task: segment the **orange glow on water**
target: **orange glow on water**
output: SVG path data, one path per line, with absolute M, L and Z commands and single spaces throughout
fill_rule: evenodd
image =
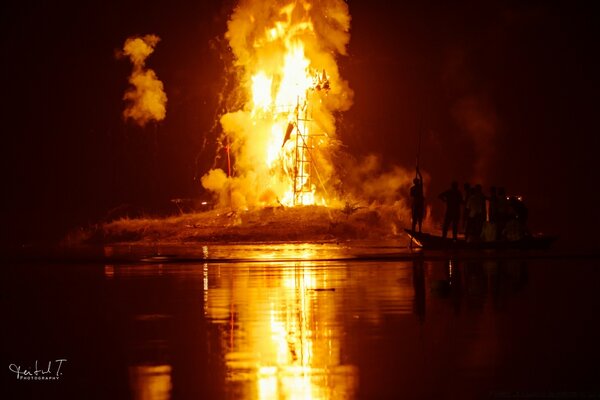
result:
M 248 394 L 247 398 L 270 399 L 344 399 L 353 397 L 357 384 L 357 369 L 353 366 L 344 364 L 341 359 L 342 333 L 338 324 L 334 291 L 322 291 L 332 285 L 331 276 L 316 268 L 309 262 L 302 262 L 293 267 L 277 268 L 272 272 L 265 271 L 264 275 L 240 279 L 239 270 L 235 271 L 237 278 L 234 286 L 227 290 L 226 285 L 208 290 L 206 314 L 211 320 L 235 326 L 224 346 L 228 349 L 225 356 L 228 382 L 247 383 L 246 389 L 255 395 Z
M 134 394 L 134 399 L 139 400 L 167 400 L 171 398 L 172 383 L 171 382 L 171 371 L 172 369 L 170 365 L 137 365 L 129 367 L 129 376 L 130 384 Z

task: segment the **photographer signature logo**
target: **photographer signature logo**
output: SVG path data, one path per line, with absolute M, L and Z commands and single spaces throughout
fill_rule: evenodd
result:
M 33 366 L 28 366 L 24 367 L 13 363 L 8 366 L 9 370 L 14 373 L 17 380 L 47 381 L 54 381 L 59 380 L 62 375 L 61 368 L 63 367 L 63 363 L 67 363 L 67 359 L 58 359 L 45 363 L 39 362 L 36 359 Z

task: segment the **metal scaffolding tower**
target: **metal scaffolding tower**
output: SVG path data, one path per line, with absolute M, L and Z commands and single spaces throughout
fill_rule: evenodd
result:
M 302 108 L 299 102 L 296 108 L 296 132 L 294 160 L 294 176 L 293 183 L 294 205 L 299 205 L 304 204 L 308 201 L 307 197 L 313 195 L 313 171 L 312 154 L 311 152 L 314 147 L 311 129 L 312 122 L 306 101 Z
M 310 96 L 315 91 L 329 91 L 329 81 L 324 70 L 322 76 L 317 76 L 317 82 L 316 86 L 307 90 L 305 98 L 301 100 L 300 95 L 297 98 L 294 114 L 295 118 L 294 125 L 296 132 L 295 140 L 293 172 L 293 205 L 313 204 L 317 180 L 325 193 L 327 192 L 320 177 L 315 161 L 314 156 L 318 146 L 322 141 L 317 138 L 327 136 L 324 132 L 318 131 L 315 123 L 312 118 L 312 107 L 310 104 Z

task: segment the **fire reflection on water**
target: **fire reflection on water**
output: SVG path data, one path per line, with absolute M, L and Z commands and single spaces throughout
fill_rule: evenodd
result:
M 103 273 L 115 306 L 117 326 L 127 338 L 129 365 L 129 385 L 137 399 L 169 398 L 170 393 L 196 391 L 205 398 L 258 399 L 350 399 L 364 395 L 411 387 L 415 379 L 431 372 L 425 360 L 439 358 L 472 372 L 492 370 L 499 351 L 499 338 L 494 326 L 494 309 L 507 304 L 505 297 L 521 290 L 527 281 L 527 268 L 519 261 L 458 261 L 434 262 L 416 258 L 410 262 L 382 261 L 302 261 L 305 249 L 298 247 L 296 254 L 290 247 L 284 250 L 299 261 L 265 261 L 222 263 L 146 265 L 106 265 Z M 394 362 L 380 365 L 365 360 L 388 360 L 389 356 Z
M 215 323 L 222 325 L 225 331 L 223 343 L 228 382 L 239 384 L 245 398 L 272 399 L 282 398 L 293 399 L 345 399 L 353 397 L 357 383 L 357 371 L 355 366 L 343 362 L 341 352 L 342 328 L 334 296 L 340 288 L 342 270 L 320 269 L 310 262 L 302 262 L 271 269 L 267 265 L 260 274 L 235 269 L 235 280 L 232 269 L 220 268 L 215 271 L 214 284 L 205 268 L 205 315 Z
M 129 367 L 129 378 L 132 391 L 136 400 L 167 400 L 171 398 L 171 365 L 137 365 Z

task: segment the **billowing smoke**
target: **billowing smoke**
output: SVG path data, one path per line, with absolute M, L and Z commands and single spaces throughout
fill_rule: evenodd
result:
M 374 213 L 378 215 L 377 220 L 384 226 L 390 226 L 394 234 L 400 234 L 402 227 L 409 227 L 411 223 L 411 205 L 409 193 L 415 177 L 415 172 L 396 165 L 386 167 L 379 156 L 372 154 L 359 158 L 354 157 L 344 153 L 338 161 L 340 168 L 339 192 L 346 207 L 358 208 L 364 212 Z M 426 189 L 431 178 L 426 172 L 422 172 L 425 190 L 425 203 L 426 209 L 423 227 L 430 230 L 433 226 L 430 212 L 431 204 L 437 200 L 429 197 Z
M 394 166 L 385 170 L 383 166 L 380 157 L 370 154 L 361 159 L 357 159 L 348 156 L 342 163 L 344 170 L 341 183 L 345 197 L 352 199 L 357 202 L 369 203 L 389 204 L 394 202 L 399 198 L 406 198 L 414 177 L 414 173 L 398 166 Z
M 126 40 L 121 54 L 128 57 L 133 65 L 133 69 L 129 79 L 130 86 L 124 95 L 124 99 L 126 102 L 126 107 L 123 113 L 125 120 L 130 119 L 140 126 L 144 126 L 151 121 L 160 121 L 164 119 L 166 115 L 166 107 L 167 97 L 164 91 L 163 83 L 158 79 L 154 71 L 145 67 L 145 62 L 148 56 L 153 53 L 155 47 L 160 40 L 158 36 L 150 34 L 142 37 L 131 37 Z
M 336 174 L 332 159 L 339 143 L 336 139 L 336 113 L 347 110 L 352 102 L 352 92 L 347 83 L 340 76 L 335 57 L 345 55 L 349 37 L 350 17 L 347 4 L 342 0 L 286 1 L 241 0 L 231 16 L 225 37 L 233 54 L 233 65 L 229 73 L 236 77 L 239 85 L 229 97 L 243 99 L 238 107 L 227 110 L 220 120 L 223 133 L 218 143 L 229 143 L 234 166 L 230 178 L 221 170 L 212 170 L 201 179 L 205 188 L 218 194 L 220 204 L 241 207 L 282 203 L 291 204 L 290 192 L 298 167 L 291 162 L 298 131 L 309 128 L 298 127 L 298 115 L 305 115 L 310 109 L 311 127 L 315 142 L 308 145 L 304 157 L 312 162 L 315 170 L 310 181 L 302 182 L 311 192 L 310 204 L 321 204 L 315 198 L 322 198 L 327 203 L 333 196 L 331 187 Z
M 395 205 L 399 213 L 406 217 L 410 216 L 410 203 L 409 192 L 415 177 L 415 172 L 396 165 L 385 169 L 380 157 L 372 153 L 360 159 L 349 157 L 344 161 L 343 190 L 346 198 L 351 199 L 358 203 L 371 205 Z M 425 190 L 431 178 L 426 172 L 422 172 Z

